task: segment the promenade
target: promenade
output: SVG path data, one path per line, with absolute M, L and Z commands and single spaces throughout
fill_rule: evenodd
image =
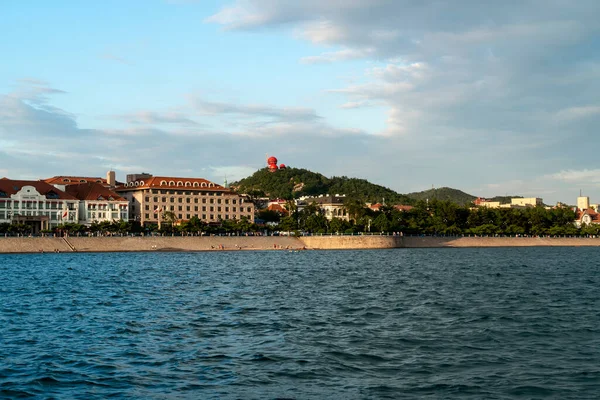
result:
M 179 237 L 165 236 L 131 237 L 133 236 L 114 237 L 0 237 L 0 253 L 79 252 L 94 252 L 203 251 L 291 250 L 300 249 L 378 249 L 401 248 L 458 248 L 481 247 L 579 247 L 600 246 L 600 238 L 574 237 L 461 237 L 368 235 L 360 236 L 306 236 L 297 238 L 285 236 L 189 236 Z

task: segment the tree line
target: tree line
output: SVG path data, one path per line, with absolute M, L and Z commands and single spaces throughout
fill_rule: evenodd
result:
M 350 221 L 335 218 L 329 221 L 315 203 L 299 210 L 288 201 L 289 216 L 282 216 L 267 210 L 259 212 L 258 217 L 267 221 L 278 223 L 278 229 L 285 231 L 303 231 L 314 233 L 402 232 L 406 234 L 427 234 L 450 235 L 468 234 L 479 235 L 599 235 L 600 225 L 588 225 L 578 229 L 574 224 L 577 215 L 573 209 L 567 207 L 547 209 L 540 206 L 521 209 L 507 208 L 490 208 L 467 206 L 460 206 L 450 201 L 436 200 L 417 202 L 411 210 L 401 211 L 392 206 L 383 206 L 377 211 L 367 208 L 361 200 L 349 198 L 344 205 L 349 215 Z

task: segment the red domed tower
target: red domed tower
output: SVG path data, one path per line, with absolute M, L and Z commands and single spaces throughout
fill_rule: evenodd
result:
M 269 164 L 268 168 L 270 172 L 274 172 L 278 170 L 278 166 L 275 164 Z
M 278 160 L 277 159 L 276 157 L 272 156 L 268 158 L 267 161 L 268 164 L 271 165 L 273 164 L 276 165 Z
M 286 165 L 282 163 L 279 165 L 279 169 L 285 169 L 286 167 Z

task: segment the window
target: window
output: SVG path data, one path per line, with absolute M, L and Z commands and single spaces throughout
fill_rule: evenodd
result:
M 237 207 L 232 207 L 232 211 L 235 212 L 237 211 Z
M 174 197 L 171 197 L 170 200 L 171 203 L 174 203 L 175 199 L 174 201 Z
M 188 219 L 190 219 L 190 214 L 186 214 L 186 219 L 190 220 Z
M 206 206 L 202 206 L 202 211 L 206 211 Z
M 178 211 L 182 211 L 182 206 L 178 206 Z
M 194 206 L 194 211 L 198 212 L 196 211 L 198 211 L 198 206 Z
M 192 200 L 188 197 L 187 199 L 186 197 L 186 203 L 190 203 L 191 201 Z
M 182 198 L 178 198 L 178 203 L 182 203 L 183 199 Z
M 177 184 L 177 186 L 183 186 L 183 182 L 182 181 L 178 181 Z
M 190 182 L 188 181 L 186 181 L 185 184 L 186 187 L 192 186 Z
M 158 202 L 158 197 L 154 197 L 153 200 L 154 202 Z
M 145 219 L 149 219 L 150 218 L 148 213 L 145 214 Z
M 206 214 L 202 214 L 202 219 L 205 220 L 206 220 Z
M 222 207 L 218 206 L 220 207 L 217 207 L 217 211 L 220 212 L 222 211 Z
M 232 202 L 232 204 L 236 204 L 237 203 L 236 199 L 233 199 Z
M 190 206 L 186 206 L 186 211 L 190 211 Z
M 218 199 L 217 202 L 219 204 L 221 204 L 221 199 Z
M 146 211 L 150 210 L 150 207 L 147 203 L 145 206 L 145 210 L 148 210 Z
M 165 198 L 167 197 L 162 197 L 161 202 L 165 203 L 167 199 Z
M 149 202 L 150 200 L 150 199 L 147 195 L 145 198 L 145 202 Z
M 214 204 L 214 199 L 210 199 L 210 204 Z
M 178 214 L 178 218 L 181 219 L 182 219 L 182 214 Z
M 251 212 L 251 210 L 252 212 L 251 207 L 247 207 L 247 212 Z
M 229 199 L 225 199 L 225 204 L 229 204 Z
M 206 204 L 206 198 L 203 198 L 202 201 L 203 204 Z
M 214 220 L 214 215 L 212 214 L 210 214 L 210 220 Z
M 225 207 L 225 212 L 229 212 L 229 207 Z
M 195 205 L 196 204 L 198 203 L 198 199 L 196 197 L 194 200 Z
M 214 211 L 214 207 L 212 205 L 210 208 L 211 213 L 212 212 Z
M 194 182 L 193 185 L 194 187 L 198 187 L 199 186 L 198 182 Z

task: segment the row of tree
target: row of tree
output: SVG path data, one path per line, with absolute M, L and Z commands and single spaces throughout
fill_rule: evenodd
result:
M 428 202 L 420 201 L 409 211 L 402 211 L 390 206 L 383 206 L 377 211 L 366 208 L 361 200 L 348 198 L 345 205 L 351 221 L 346 221 L 338 219 L 328 220 L 315 203 L 300 211 L 290 202 L 287 207 L 290 212 L 288 216 L 281 216 L 271 211 L 263 211 L 258 214 L 259 218 L 278 223 L 278 229 L 286 231 L 307 231 L 312 233 L 401 232 L 408 234 L 433 234 L 456 235 L 461 234 L 494 235 L 595 235 L 600 234 L 600 226 L 591 224 L 578 229 L 575 225 L 576 214 L 573 209 L 567 207 L 547 209 L 543 207 L 534 207 L 522 209 L 502 208 L 495 209 L 469 206 L 461 206 L 449 201 L 432 200 Z

